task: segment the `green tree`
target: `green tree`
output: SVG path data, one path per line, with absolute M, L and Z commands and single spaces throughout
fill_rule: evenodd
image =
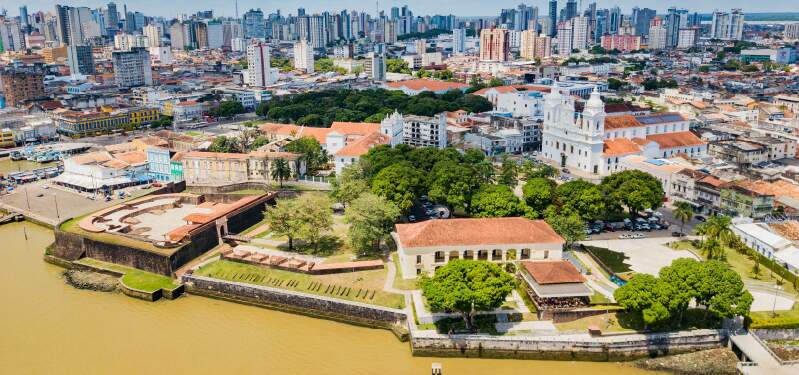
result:
M 650 325 L 663 323 L 671 317 L 671 313 L 668 308 L 673 289 L 669 284 L 649 274 L 640 273 L 635 275 L 628 283 L 617 289 L 614 293 L 614 297 L 619 304 L 626 309 L 635 313 L 640 314 L 645 325 L 644 329 Z
M 685 223 L 690 221 L 693 216 L 693 206 L 689 203 L 685 201 L 676 202 L 674 206 L 676 207 L 673 212 L 674 217 L 681 222 L 680 232 L 684 234 L 684 227 Z
M 407 74 L 411 74 L 411 70 L 409 69 L 408 64 L 405 60 L 397 58 L 398 59 L 386 59 L 386 68 L 387 72 Z
M 271 174 L 272 179 L 278 180 L 282 189 L 283 186 L 283 181 L 291 177 L 291 170 L 289 164 L 286 160 L 287 159 L 279 158 L 272 163 Z
M 289 142 L 284 148 L 285 151 L 301 154 L 306 162 L 306 167 L 309 174 L 313 174 L 327 164 L 329 156 L 324 151 L 318 141 L 312 137 L 306 136 Z
M 613 78 L 609 78 L 607 82 L 608 84 L 608 88 L 615 91 L 620 89 L 627 85 L 627 82 Z
M 467 208 L 475 191 L 479 188 L 479 182 L 476 176 L 476 172 L 468 165 L 451 160 L 443 160 L 436 163 L 431 172 L 431 181 L 428 194 L 430 198 L 437 202 L 445 204 L 451 208 Z
M 350 226 L 348 234 L 350 245 L 359 256 L 376 255 L 380 253 L 381 242 L 388 239 L 394 224 L 399 219 L 400 211 L 397 206 L 381 197 L 367 192 L 355 199 L 345 212 L 345 220 Z
M 295 215 L 302 224 L 298 233 L 298 237 L 311 244 L 315 253 L 319 251 L 319 241 L 325 233 L 331 230 L 333 223 L 331 203 L 326 195 L 302 195 L 297 199 Z
M 522 216 L 528 213 L 528 208 L 516 197 L 508 186 L 502 185 L 484 185 L 473 195 L 469 209 L 469 213 L 475 217 L 503 217 Z
M 514 160 L 510 159 L 506 153 L 502 158 L 502 162 L 498 179 L 498 183 L 508 186 L 512 188 L 515 187 L 518 181 L 518 166 Z
M 700 263 L 702 264 L 701 274 L 702 279 L 698 282 L 696 300 L 699 305 L 705 306 L 708 312 L 712 313 L 721 318 L 730 318 L 736 316 L 744 316 L 748 315 L 753 299 L 752 295 L 746 290 L 743 282 L 739 274 L 723 262 L 712 260 Z
M 211 152 L 226 153 L 235 152 L 236 148 L 236 139 L 224 136 L 217 136 L 212 142 L 208 149 Z
M 288 238 L 289 251 L 293 251 L 294 239 L 300 236 L 304 224 L 297 213 L 298 209 L 297 202 L 293 200 L 279 201 L 275 206 L 266 210 L 265 215 L 267 222 L 272 233 L 277 236 L 284 236 Z
M 526 179 L 541 178 L 552 178 L 556 176 L 558 172 L 556 168 L 546 164 L 539 164 L 528 160 L 522 164 L 522 172 Z
M 405 214 L 409 211 L 423 186 L 423 181 L 424 177 L 420 171 L 407 162 L 400 163 L 391 165 L 381 170 L 373 179 L 371 189 L 373 193 L 383 197 L 394 204 Z
M 495 309 L 501 306 L 507 296 L 511 293 L 515 286 L 513 277 L 496 264 L 488 262 L 471 260 L 452 260 L 447 264 L 437 269 L 433 277 L 422 277 L 421 284 L 423 293 L 432 311 L 455 311 L 461 314 L 468 329 L 472 329 L 472 322 L 474 314 L 478 311 L 486 311 Z
M 527 205 L 538 212 L 544 212 L 545 209 L 553 203 L 555 198 L 556 184 L 553 180 L 541 177 L 535 177 L 537 178 L 528 179 L 522 189 L 524 198 Z
M 634 214 L 645 209 L 656 209 L 662 205 L 664 194 L 661 182 L 656 178 L 645 172 L 634 170 L 629 170 L 610 175 L 604 178 L 601 183 L 602 190 L 609 199 L 610 206 L 622 204 L 627 207 L 630 213 Z
M 360 195 L 369 190 L 369 186 L 363 170 L 359 162 L 342 168 L 341 174 L 336 176 L 331 183 L 331 196 L 346 207 L 351 202 L 358 198 Z
M 577 214 L 584 220 L 592 220 L 605 214 L 605 200 L 599 187 L 592 183 L 582 180 L 573 180 L 560 185 L 556 189 L 556 204 L 560 214 L 567 215 Z
M 585 222 L 577 215 L 571 214 L 573 215 L 550 215 L 545 220 L 553 229 L 557 233 L 564 239 L 566 248 L 570 248 L 572 244 L 573 244 L 586 238 L 585 229 Z
M 209 113 L 217 117 L 231 117 L 237 114 L 245 113 L 245 109 L 242 104 L 237 101 L 233 100 L 225 100 L 220 102 L 217 106 L 210 109 Z

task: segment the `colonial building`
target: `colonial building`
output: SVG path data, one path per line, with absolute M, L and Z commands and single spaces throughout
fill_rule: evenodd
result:
M 274 182 L 271 176 L 272 164 L 275 160 L 282 159 L 287 160 L 291 170 L 291 177 L 295 178 L 305 174 L 305 160 L 298 154 L 283 152 L 253 152 L 248 154 L 203 152 L 193 151 L 178 154 L 182 167 L 182 177 L 188 184 L 201 185 L 207 184 L 220 185 L 242 182 Z
M 608 116 L 598 91 L 594 90 L 581 113 L 575 111 L 575 100 L 571 95 L 564 94 L 556 82 L 551 91 L 546 97 L 544 105 L 544 123 L 542 152 L 544 157 L 563 167 L 567 167 L 583 174 L 606 175 L 621 170 L 619 164 L 621 156 L 640 155 L 652 158 L 666 158 L 682 153 L 694 157 L 705 156 L 707 147 L 705 142 L 689 131 L 689 122 L 678 113 L 662 113 L 647 115 L 632 115 L 628 114 Z
M 561 259 L 564 241 L 544 220 L 533 220 L 517 217 L 508 218 L 481 218 L 434 220 L 408 224 L 396 224 L 396 230 L 392 235 L 397 246 L 402 277 L 406 279 L 413 279 L 423 272 L 430 273 L 454 259 L 482 260 L 501 263 L 518 260 Z

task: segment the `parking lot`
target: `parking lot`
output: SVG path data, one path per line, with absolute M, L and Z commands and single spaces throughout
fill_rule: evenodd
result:
M 0 196 L 0 202 L 18 212 L 27 211 L 50 222 L 56 222 L 68 218 L 84 215 L 121 202 L 117 195 L 110 202 L 100 198 L 92 199 L 87 198 L 88 194 L 82 194 L 66 190 L 59 187 L 53 187 L 47 179 L 19 186 L 14 192 Z M 134 187 L 128 189 L 129 194 L 125 200 L 146 194 L 149 190 Z
M 610 250 L 623 253 L 630 258 L 624 262 L 629 264 L 631 269 L 635 272 L 657 275 L 661 268 L 668 266 L 676 259 L 681 258 L 690 258 L 699 260 L 694 254 L 686 250 L 674 250 L 667 245 L 673 238 L 660 238 L 628 239 L 617 239 L 585 241 L 580 242 L 581 244 L 610 249 Z

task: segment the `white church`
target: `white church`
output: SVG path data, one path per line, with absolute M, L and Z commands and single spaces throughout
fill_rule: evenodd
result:
M 544 157 L 568 169 L 599 176 L 607 175 L 619 171 L 619 159 L 631 155 L 639 155 L 651 158 L 666 158 L 679 154 L 683 154 L 693 157 L 703 157 L 707 150 L 707 144 L 689 130 L 689 121 L 677 113 L 660 113 L 644 115 L 607 115 L 598 91 L 594 90 L 581 113 L 575 112 L 575 98 L 562 90 L 555 81 L 550 93 L 545 96 L 542 151 Z

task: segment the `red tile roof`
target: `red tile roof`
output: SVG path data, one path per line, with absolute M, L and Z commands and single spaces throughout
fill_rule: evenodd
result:
M 386 144 L 390 143 L 390 138 L 387 136 L 378 132 L 373 132 L 354 141 L 348 144 L 337 152 L 335 156 L 359 157 L 365 154 L 373 147 L 377 145 Z
M 544 285 L 549 284 L 576 283 L 582 283 L 586 281 L 585 277 L 581 274 L 577 268 L 567 260 L 545 260 L 543 261 L 528 261 L 522 262 L 524 269 L 535 279 L 536 283 Z
M 604 126 L 606 130 L 609 130 L 622 128 L 639 127 L 644 125 L 636 120 L 635 116 L 627 114 L 620 115 L 608 116 L 606 117 Z
M 613 156 L 618 156 L 636 153 L 640 152 L 640 147 L 634 142 L 626 138 L 617 138 L 613 139 L 609 139 L 604 141 L 603 153 L 606 157 Z
M 510 217 L 506 218 L 480 218 L 433 220 L 410 224 L 396 224 L 396 231 L 403 247 L 460 246 L 477 245 L 528 244 L 563 244 L 564 240 L 543 220 L 531 220 L 519 217 Z
M 703 141 L 693 133 L 689 131 L 684 132 L 680 132 L 648 135 L 645 139 L 658 143 L 661 149 L 666 149 L 670 148 L 694 146 L 699 146 L 707 143 Z

